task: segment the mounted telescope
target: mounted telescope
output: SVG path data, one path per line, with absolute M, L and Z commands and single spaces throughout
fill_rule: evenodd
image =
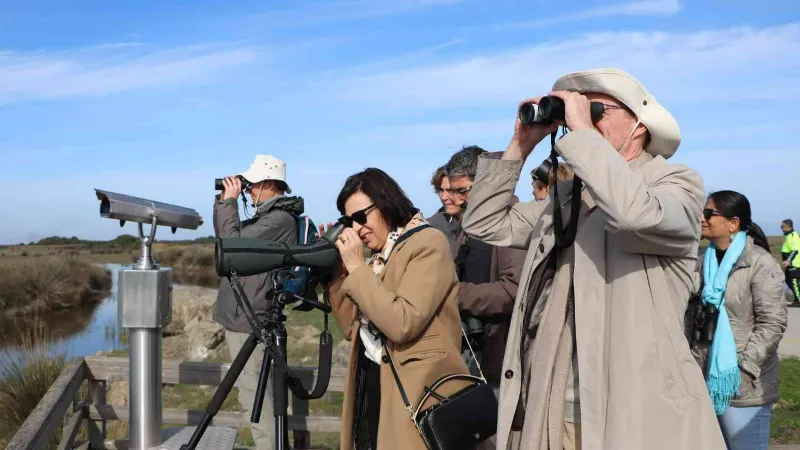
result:
M 157 226 L 168 226 L 174 234 L 178 228 L 195 230 L 204 223 L 202 217 L 193 209 L 103 190 L 95 189 L 100 205 L 100 217 L 119 220 L 122 227 L 126 221 L 136 222 L 141 243 L 141 255 L 133 266 L 119 271 L 118 288 L 118 322 L 121 327 L 128 329 L 130 350 L 129 357 L 130 440 L 129 449 L 134 450 L 154 448 L 162 445 L 162 328 L 168 325 L 172 318 L 172 268 L 161 268 L 150 255 Z M 151 224 L 148 236 L 144 234 L 143 224 Z

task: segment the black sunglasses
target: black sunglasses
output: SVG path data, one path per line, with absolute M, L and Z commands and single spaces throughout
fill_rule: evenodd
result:
M 338 221 L 347 227 L 351 228 L 354 222 L 361 225 L 365 225 L 367 221 L 367 215 L 372 209 L 377 207 L 373 204 L 348 216 L 347 215 L 343 216 Z
M 703 215 L 706 220 L 710 220 L 711 217 L 716 216 L 723 216 L 724 218 L 724 214 L 720 211 L 715 209 L 707 208 L 703 210 Z

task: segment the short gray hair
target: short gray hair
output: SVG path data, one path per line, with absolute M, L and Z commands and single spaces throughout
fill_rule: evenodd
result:
M 467 176 L 474 179 L 477 172 L 478 158 L 481 154 L 488 152 L 479 146 L 471 145 L 473 146 L 465 146 L 451 157 L 445 167 L 445 174 L 449 177 Z

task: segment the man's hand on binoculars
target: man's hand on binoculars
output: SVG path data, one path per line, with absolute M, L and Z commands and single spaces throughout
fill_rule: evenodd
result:
M 506 152 L 503 159 L 520 159 L 525 160 L 532 152 L 535 146 L 551 133 L 557 130 L 558 125 L 554 123 L 547 125 L 536 123 L 528 125 L 523 124 L 518 114 L 515 121 L 514 136 L 511 144 Z M 532 103 L 538 105 L 541 97 L 526 99 L 519 103 L 518 110 L 523 104 Z
M 224 190 L 222 194 L 222 199 L 224 200 L 232 198 L 237 200 L 242 190 L 242 185 L 241 181 L 238 177 L 234 176 L 228 176 L 223 179 Z
M 555 91 L 548 94 L 550 96 L 559 98 L 564 101 L 564 114 L 566 125 L 570 131 L 575 131 L 585 129 L 594 129 L 591 114 L 591 102 L 587 97 L 580 93 L 568 91 Z
M 357 269 L 365 264 L 363 253 L 363 243 L 356 231 L 351 228 L 346 228 L 339 237 L 336 242 L 336 246 L 339 251 L 341 258 L 343 264 L 348 273 L 352 273 Z

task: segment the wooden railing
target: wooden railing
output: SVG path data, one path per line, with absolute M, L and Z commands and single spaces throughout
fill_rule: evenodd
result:
M 128 440 L 107 440 L 107 421 L 129 421 L 129 406 L 106 404 L 107 382 L 129 380 L 129 358 L 95 357 L 74 359 L 67 365 L 42 399 L 8 444 L 8 450 L 36 450 L 44 448 L 54 439 L 59 425 L 64 425 L 58 450 L 79 449 L 90 450 L 127 448 Z M 219 385 L 231 364 L 182 361 L 163 361 L 163 384 Z M 294 449 L 310 449 L 310 432 L 340 432 L 340 421 L 339 417 L 310 416 L 308 402 L 291 396 L 292 402 L 288 425 L 294 436 Z M 163 423 L 179 425 L 197 425 L 205 412 L 182 409 L 163 409 Z M 249 417 L 240 412 L 218 412 L 211 424 L 236 428 L 250 426 Z M 343 392 L 344 387 L 345 369 L 333 367 L 328 392 Z M 312 386 L 316 373 L 310 368 L 293 367 L 292 371 L 300 377 L 306 386 Z M 85 380 L 88 386 L 88 401 L 79 401 L 78 394 Z M 88 439 L 76 440 L 85 423 Z

